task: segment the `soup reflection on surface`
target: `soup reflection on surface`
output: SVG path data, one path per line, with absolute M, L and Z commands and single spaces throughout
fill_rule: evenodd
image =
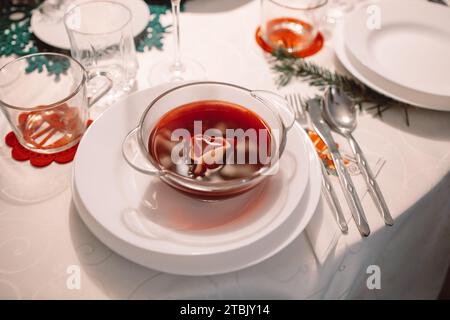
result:
M 235 179 L 244 179 L 249 177 L 266 166 L 270 166 L 271 144 L 271 132 L 266 123 L 255 113 L 239 105 L 222 101 L 211 101 L 194 102 L 180 106 L 163 115 L 152 131 L 148 143 L 150 156 L 154 159 L 164 168 L 177 174 L 199 180 L 217 182 Z

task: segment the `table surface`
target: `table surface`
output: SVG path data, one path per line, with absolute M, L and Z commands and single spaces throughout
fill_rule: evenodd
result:
M 32 168 L 28 163 L 19 163 L 10 159 L 8 147 L 0 141 L 0 298 L 52 299 L 57 298 L 71 299 L 224 298 L 246 299 L 251 298 L 436 298 L 449 264 L 450 232 L 450 113 L 410 108 L 410 127 L 406 126 L 401 108 L 391 108 L 380 118 L 367 113 L 361 116 L 355 135 L 366 153 L 382 157 L 386 162 L 377 178 L 395 219 L 395 227 L 385 227 L 369 197 L 363 201 L 373 231 L 369 238 L 362 239 L 352 222 L 348 235 L 341 236 L 326 260 L 322 263 L 316 259 L 311 244 L 319 239 L 310 239 L 303 233 L 289 246 L 271 258 L 257 265 L 237 272 L 207 277 L 190 277 L 170 275 L 145 268 L 120 257 L 100 242 L 81 221 L 71 200 L 70 182 L 72 165 L 52 165 L 43 169 Z M 233 1 L 197 0 L 188 3 L 181 18 L 182 52 L 187 56 L 194 57 L 206 67 L 209 79 L 236 83 L 250 88 L 271 90 L 283 93 L 295 91 L 308 95 L 316 92 L 300 81 L 278 90 L 266 56 L 256 44 L 253 37 L 259 21 L 259 1 L 237 0 Z M 172 54 L 172 36 L 167 35 L 163 52 L 154 50 L 138 55 L 139 65 L 137 91 L 148 87 L 146 80 L 152 65 Z M 326 67 L 345 72 L 334 54 L 331 27 L 324 31 L 326 41 L 325 46 L 312 60 Z M 368 265 L 378 265 L 381 270 L 381 290 L 369 290 L 366 285 Z M 79 267 L 81 272 L 81 286 L 79 290 L 67 287 L 71 266 Z M 2 116 L 0 120 L 0 133 L 2 137 L 10 130 Z M 93 109 L 92 118 L 98 116 L 102 110 Z

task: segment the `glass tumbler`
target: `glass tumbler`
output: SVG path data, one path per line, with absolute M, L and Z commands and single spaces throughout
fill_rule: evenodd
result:
M 89 1 L 77 5 L 69 9 L 64 16 L 64 22 L 71 46 L 71 55 L 80 62 L 89 71 L 100 71 L 108 73 L 113 82 L 113 86 L 109 93 L 102 99 L 101 104 L 109 105 L 131 90 L 134 84 L 138 66 L 132 29 L 131 25 L 132 15 L 131 10 L 121 3 L 109 1 Z
M 0 69 L 0 107 L 21 145 L 32 151 L 45 154 L 50 154 L 66 150 L 78 143 L 86 129 L 89 114 L 88 109 L 93 104 L 111 88 L 111 83 L 104 73 L 99 72 L 93 73 L 88 73 L 79 62 L 68 56 L 54 53 L 39 53 L 25 56 L 9 62 Z M 100 79 L 106 82 L 106 86 L 98 87 L 96 96 L 87 96 L 86 91 L 87 83 Z M 42 70 L 30 72 L 29 65 L 38 62 L 46 61 Z M 52 65 L 57 64 L 63 66 L 64 71 L 56 76 L 52 71 Z
M 324 17 L 324 8 L 328 0 L 261 0 L 261 36 L 264 41 L 274 49 L 281 48 L 290 53 L 296 53 L 309 47 L 316 37 Z

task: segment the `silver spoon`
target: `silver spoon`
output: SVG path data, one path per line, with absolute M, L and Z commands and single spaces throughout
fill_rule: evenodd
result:
M 385 201 L 381 191 L 367 162 L 360 147 L 352 135 L 352 133 L 356 127 L 357 123 L 357 110 L 356 105 L 343 90 L 333 86 L 327 89 L 325 93 L 323 116 L 333 130 L 338 133 L 347 138 L 353 153 L 356 159 L 361 172 L 366 180 L 371 196 L 382 216 L 386 225 L 392 226 L 394 222 Z

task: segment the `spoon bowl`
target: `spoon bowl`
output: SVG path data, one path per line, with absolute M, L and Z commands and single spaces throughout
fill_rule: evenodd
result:
M 332 86 L 326 90 L 324 98 L 323 115 L 326 120 L 332 127 L 332 129 L 346 136 L 353 132 L 357 124 L 357 110 L 356 105 L 342 89 Z

